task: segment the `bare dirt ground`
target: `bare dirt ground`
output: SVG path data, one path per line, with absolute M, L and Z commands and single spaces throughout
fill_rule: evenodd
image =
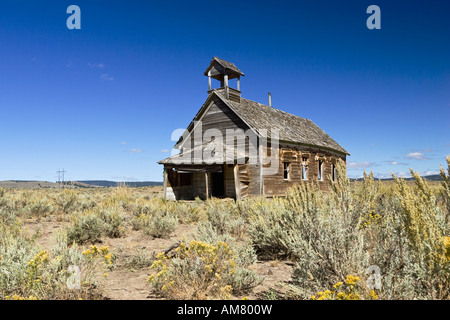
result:
M 152 253 L 156 254 L 168 248 L 173 244 L 179 241 L 190 241 L 196 226 L 193 224 L 188 225 L 180 225 L 170 238 L 166 239 L 154 238 L 146 235 L 142 232 L 128 229 L 124 237 L 114 239 L 108 238 L 102 239 L 102 245 L 107 245 L 116 257 L 114 270 L 106 271 L 107 276 L 99 275 L 104 298 L 115 300 L 153 300 L 159 298 L 153 294 L 146 280 L 152 272 L 149 266 L 139 267 L 132 267 L 129 261 L 140 252 L 150 257 Z M 292 263 L 285 261 L 259 261 L 250 267 L 264 277 L 264 281 L 245 297 L 252 300 L 257 299 L 269 299 L 275 292 L 283 294 L 282 284 L 286 284 L 290 280 L 293 268 Z M 67 226 L 68 222 L 60 221 L 57 216 L 50 219 L 29 219 L 24 221 L 24 225 L 31 235 L 38 233 L 35 241 L 44 248 L 49 249 L 55 244 L 53 237 L 58 229 Z M 238 296 L 231 299 L 241 299 L 245 296 Z

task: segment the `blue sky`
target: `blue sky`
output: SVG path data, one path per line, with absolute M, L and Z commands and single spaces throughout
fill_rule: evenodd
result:
M 4 0 L 0 7 L 0 180 L 18 179 L 55 181 L 58 168 L 66 168 L 66 179 L 101 179 L 121 181 L 149 180 L 162 181 L 162 167 L 155 162 L 168 156 L 174 142 L 170 140 L 172 131 L 187 126 L 207 97 L 207 78 L 202 75 L 214 55 L 234 63 L 247 75 L 241 81 L 242 97 L 267 104 L 267 92 L 271 92 L 274 107 L 312 120 L 352 154 L 348 159 L 349 177 L 360 177 L 364 170 L 374 172 L 377 177 L 389 177 L 391 171 L 405 176 L 411 167 L 423 174 L 436 173 L 450 151 L 450 1 L 378 1 L 228 1 L 226 5 L 212 1 L 103 1 L 89 0 L 20 1 Z M 381 30 L 368 30 L 366 7 L 376 3 L 381 9 Z M 73 3 L 81 8 L 81 30 L 68 30 L 66 8 Z

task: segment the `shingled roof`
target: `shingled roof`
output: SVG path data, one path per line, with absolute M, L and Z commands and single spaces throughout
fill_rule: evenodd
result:
M 240 103 L 238 102 L 226 99 L 222 94 L 215 90 L 214 92 L 246 123 L 260 135 L 264 134 L 261 129 L 267 130 L 267 134 L 270 138 L 270 129 L 278 129 L 279 133 L 279 140 L 284 141 L 326 148 L 350 155 L 347 151 L 320 128 L 312 121 L 277 109 L 257 102 L 242 98 Z
M 232 63 L 224 60 L 214 56 L 209 66 L 204 73 L 204 75 L 208 75 L 208 71 L 213 67 L 214 63 L 215 61 L 225 69 L 230 70 L 240 75 L 245 76 L 243 72 L 239 69 Z

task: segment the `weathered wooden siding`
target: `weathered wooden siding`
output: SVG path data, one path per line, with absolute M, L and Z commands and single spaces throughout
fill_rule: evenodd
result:
M 227 129 L 240 129 L 247 130 L 248 128 L 244 122 L 227 106 L 223 102 L 217 98 L 215 98 L 213 103 L 203 117 L 202 122 L 202 128 L 203 133 L 209 129 L 217 129 L 222 133 L 225 143 L 225 135 Z
M 222 134 L 222 141 L 225 146 L 226 142 L 226 138 L 227 130 L 233 130 L 233 132 L 240 129 L 251 134 L 251 140 L 247 136 L 245 140 L 241 139 L 235 139 L 234 147 L 238 151 L 248 152 L 250 144 L 255 150 L 257 147 L 256 136 L 249 128 L 223 101 L 216 97 L 215 97 L 207 110 L 201 119 L 202 131 L 202 136 L 204 136 L 205 132 L 212 129 L 217 130 Z M 188 141 L 183 147 L 186 153 L 191 147 L 194 147 L 192 141 Z M 193 136 L 190 137 L 193 141 Z
M 248 189 L 248 194 L 251 195 L 260 195 L 261 192 L 260 187 L 260 167 L 258 163 L 257 165 L 251 164 L 247 164 L 248 175 L 250 183 L 249 182 Z
M 234 175 L 234 170 L 233 172 L 234 165 L 224 165 L 224 172 L 225 192 L 225 196 L 228 197 L 235 198 L 236 196 L 235 186 Z
M 198 197 L 201 199 L 206 199 L 206 187 L 205 173 L 201 172 L 197 173 L 192 173 L 192 180 L 193 198 Z M 209 190 L 211 188 L 210 184 L 209 186 Z
M 339 158 L 345 161 L 347 159 L 344 155 L 316 148 L 290 144 L 280 144 L 278 155 L 278 172 L 274 174 L 264 175 L 263 182 L 264 196 L 280 196 L 284 195 L 287 189 L 301 183 L 302 179 L 302 158 L 305 157 L 308 159 L 307 163 L 308 167 L 307 176 L 307 181 L 318 181 L 319 160 L 323 160 L 323 181 L 319 181 L 320 190 L 328 190 L 328 178 L 332 173 L 332 165 Z M 291 167 L 289 180 L 284 180 L 283 162 L 289 162 Z M 271 164 L 265 164 L 263 168 L 269 168 Z M 267 156 L 267 148 L 264 148 L 264 155 Z

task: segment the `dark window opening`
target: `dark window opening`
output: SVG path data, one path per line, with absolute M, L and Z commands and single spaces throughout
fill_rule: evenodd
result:
M 319 160 L 318 176 L 318 179 L 321 181 L 323 181 L 323 160 Z
M 284 180 L 289 180 L 290 178 L 290 163 L 288 162 L 283 162 L 283 166 Z

